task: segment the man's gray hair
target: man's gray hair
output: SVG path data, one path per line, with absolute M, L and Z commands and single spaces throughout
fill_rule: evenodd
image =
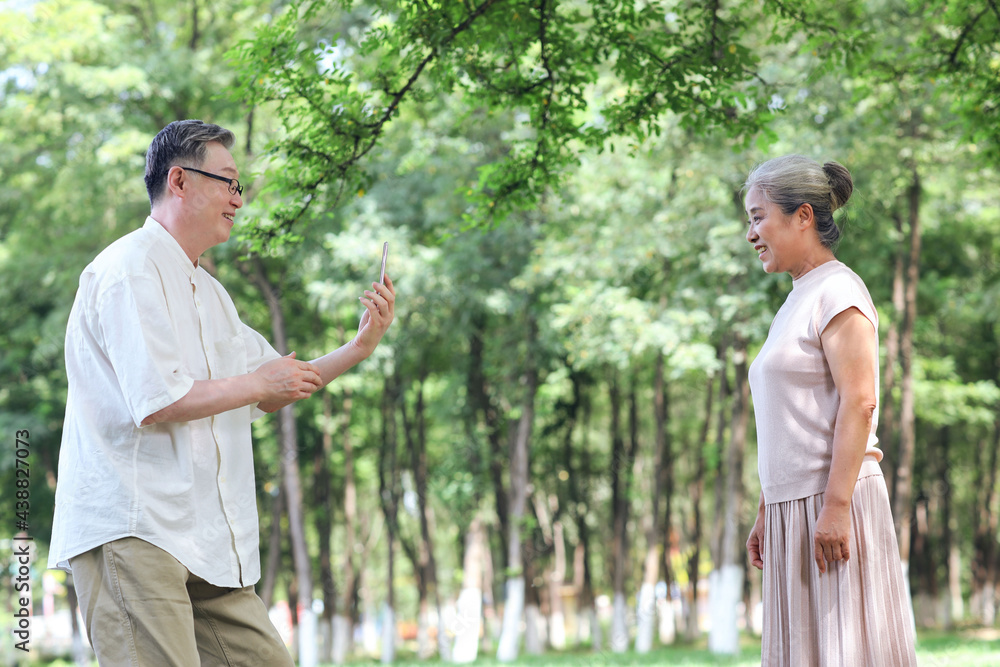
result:
M 146 153 L 145 182 L 151 206 L 155 204 L 165 190 L 167 175 L 171 167 L 183 162 L 187 166 L 199 167 L 204 162 L 207 153 L 206 144 L 215 140 L 230 150 L 235 142 L 235 136 L 230 130 L 198 120 L 179 120 L 171 123 L 161 130 L 152 141 Z

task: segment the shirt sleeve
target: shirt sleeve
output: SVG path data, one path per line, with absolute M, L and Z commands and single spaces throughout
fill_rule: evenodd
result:
M 149 277 L 127 276 L 108 288 L 97 300 L 97 324 L 104 349 L 114 370 L 128 409 L 137 428 L 145 418 L 182 398 L 189 392 L 194 383 L 193 378 L 185 372 L 180 355 L 180 343 L 169 317 L 169 312 L 162 286 Z
M 817 334 L 821 336 L 833 318 L 852 307 L 856 308 L 872 323 L 877 336 L 878 328 L 878 321 L 877 312 L 867 289 L 861 279 L 849 274 L 843 274 L 825 284 L 820 299 L 816 321 L 817 325 Z
M 246 349 L 247 359 L 247 371 L 252 372 L 256 370 L 262 365 L 267 362 L 280 357 L 280 355 L 262 335 L 252 328 L 241 322 L 242 328 L 242 335 Z
M 268 361 L 279 358 L 279 354 L 261 334 L 241 321 L 242 332 L 247 358 L 247 372 L 252 372 Z M 267 413 L 260 409 L 257 404 L 251 404 L 251 422 L 267 414 Z

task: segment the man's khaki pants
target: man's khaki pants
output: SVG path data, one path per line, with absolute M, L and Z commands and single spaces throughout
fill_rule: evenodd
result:
M 138 538 L 124 538 L 103 545 L 71 559 L 70 563 L 88 636 L 102 667 L 132 667 L 265 666 L 294 667 L 293 663 L 262 602 L 251 587 L 230 589 L 214 586 L 193 575 L 168 553 Z

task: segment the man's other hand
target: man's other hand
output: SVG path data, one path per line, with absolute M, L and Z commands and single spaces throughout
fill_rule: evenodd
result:
M 259 384 L 261 398 L 258 407 L 266 412 L 273 412 L 291 403 L 309 397 L 323 386 L 319 371 L 312 363 L 295 359 L 296 352 L 292 352 L 288 355 L 263 364 L 252 374 Z

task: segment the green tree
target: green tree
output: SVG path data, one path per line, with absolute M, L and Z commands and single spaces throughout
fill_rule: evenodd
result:
M 745 44 L 745 32 L 759 10 L 754 3 L 691 5 L 567 2 L 547 0 L 484 0 L 479 3 L 363 5 L 347 1 L 339 6 L 356 12 L 345 36 L 335 32 L 333 20 L 343 16 L 321 2 L 293 2 L 282 15 L 234 51 L 243 72 L 239 92 L 250 103 L 274 102 L 287 132 L 272 146 L 286 161 L 275 185 L 288 199 L 253 229 L 258 250 L 269 239 L 295 233 L 291 227 L 319 201 L 339 201 L 344 194 L 364 189 L 368 182 L 365 160 L 405 104 L 445 93 L 458 92 L 466 109 L 500 113 L 509 108 L 507 150 L 502 158 L 482 166 L 472 184 L 474 209 L 468 213 L 469 224 L 480 225 L 536 202 L 549 187 L 559 184 L 583 148 L 603 149 L 610 138 L 624 137 L 636 143 L 659 133 L 662 117 L 671 112 L 695 132 L 721 127 L 736 135 L 754 130 L 765 116 L 765 90 L 754 74 L 755 57 Z M 324 39 L 303 39 L 302 25 L 325 32 Z M 614 79 L 602 81 L 604 71 Z

